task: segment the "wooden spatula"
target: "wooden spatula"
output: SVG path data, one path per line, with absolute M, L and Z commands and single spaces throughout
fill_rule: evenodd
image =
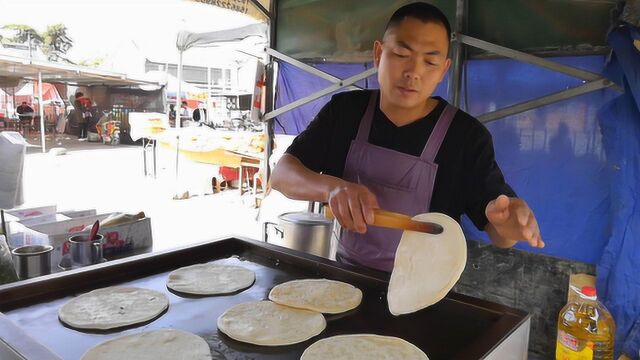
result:
M 439 234 L 443 232 L 443 227 L 437 223 L 429 222 L 423 222 L 414 220 L 409 216 L 404 214 L 378 209 L 374 209 L 374 222 L 370 225 L 381 227 L 414 231 L 433 234 Z M 325 209 L 325 215 L 329 218 L 336 218 L 328 206 Z

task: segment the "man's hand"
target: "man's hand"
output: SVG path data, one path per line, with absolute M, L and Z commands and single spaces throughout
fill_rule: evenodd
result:
M 336 186 L 329 192 L 328 199 L 328 203 L 332 212 L 337 220 L 343 228 L 360 233 L 366 233 L 368 224 L 374 223 L 374 216 L 373 209 L 380 207 L 374 194 L 368 190 L 365 186 L 344 181 Z
M 544 247 L 545 245 L 541 237 L 539 228 L 533 212 L 524 201 L 518 198 L 510 198 L 504 195 L 500 196 L 488 204 L 485 211 L 489 223 L 485 229 L 494 243 L 498 246 L 505 247 L 509 247 L 520 241 L 526 241 L 530 246 L 540 248 Z

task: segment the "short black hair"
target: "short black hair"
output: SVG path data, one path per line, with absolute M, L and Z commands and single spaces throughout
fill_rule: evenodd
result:
M 445 27 L 448 39 L 451 39 L 451 27 L 449 21 L 442 11 L 433 5 L 425 2 L 415 2 L 402 6 L 393 13 L 388 22 L 385 29 L 385 33 L 389 29 L 398 26 L 404 19 L 408 17 L 416 19 L 426 23 L 436 23 Z
M 85 95 L 81 92 L 77 92 L 75 95 L 75 97 L 76 99 L 84 96 Z

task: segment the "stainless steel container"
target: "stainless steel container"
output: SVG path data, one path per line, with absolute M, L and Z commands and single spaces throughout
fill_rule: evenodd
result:
M 268 222 L 264 224 L 265 241 L 307 253 L 332 259 L 335 259 L 336 247 L 332 240 L 333 221 L 319 214 L 307 212 L 291 212 L 279 215 L 279 226 L 275 226 L 276 224 Z M 274 226 L 279 236 L 269 239 L 269 226 Z
M 17 274 L 20 279 L 23 280 L 43 275 L 50 274 L 51 268 L 51 252 L 54 248 L 49 245 L 29 245 L 16 248 L 11 251 L 14 258 L 14 262 Z
M 104 239 L 103 235 L 97 234 L 95 239 L 91 241 L 88 240 L 88 235 L 75 235 L 70 237 L 68 241 L 69 243 L 69 251 L 72 263 L 79 265 L 90 265 L 102 262 L 103 258 L 103 243 Z

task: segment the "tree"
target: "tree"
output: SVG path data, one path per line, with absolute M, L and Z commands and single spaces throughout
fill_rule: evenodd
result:
M 47 55 L 48 60 L 53 61 L 61 60 L 69 61 L 63 56 L 73 45 L 73 41 L 67 34 L 67 27 L 59 23 L 47 27 L 46 31 L 42 34 L 43 44 L 42 50 L 45 55 Z
M 86 59 L 79 62 L 78 61 L 78 65 L 82 65 L 83 66 L 96 68 L 100 66 L 104 63 L 105 59 L 104 57 L 96 57 L 98 58 L 90 59 Z
M 67 27 L 60 23 L 48 26 L 45 32 L 39 33 L 34 29 L 28 25 L 14 24 L 8 24 L 2 28 L 15 31 L 15 36 L 8 38 L 4 38 L 0 37 L 0 41 L 22 44 L 28 44 L 31 39 L 31 46 L 35 48 L 39 47 L 46 56 L 49 61 L 63 61 L 72 63 L 64 56 L 73 45 L 73 40 L 67 34 Z
M 15 24 L 9 24 L 2 27 L 5 29 L 16 31 L 16 35 L 8 39 L 8 41 L 16 43 L 27 44 L 29 43 L 29 38 L 30 38 L 32 46 L 37 47 L 43 45 L 43 39 L 41 35 L 37 31 L 31 27 L 27 25 Z

